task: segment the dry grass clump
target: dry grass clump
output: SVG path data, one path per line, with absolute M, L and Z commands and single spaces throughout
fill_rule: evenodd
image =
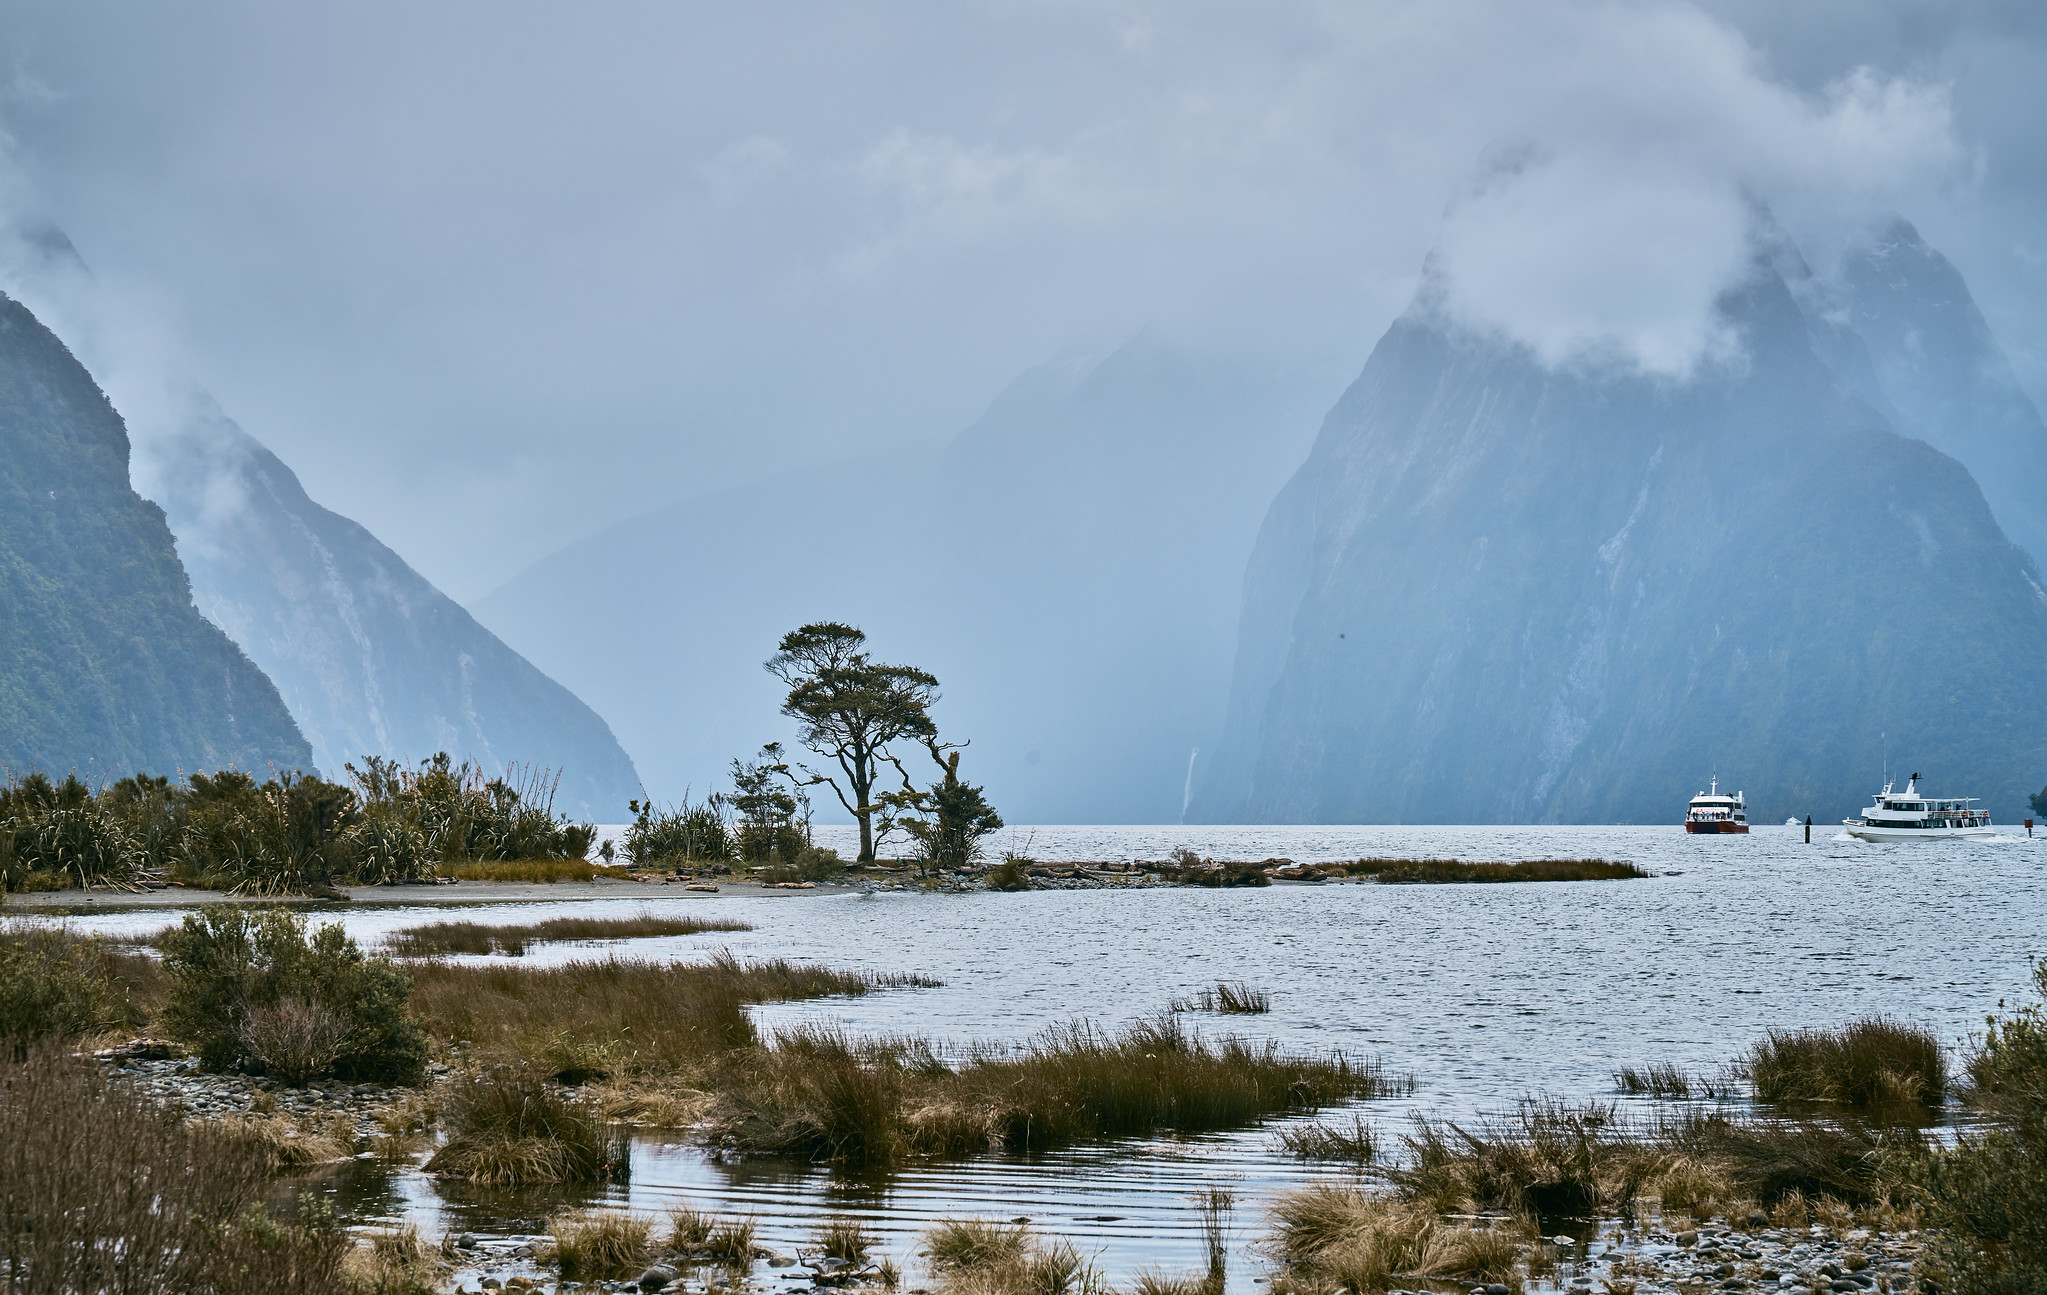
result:
M 629 1148 L 624 1137 L 612 1137 L 594 1114 L 565 1098 L 557 1087 L 530 1070 L 503 1066 L 458 1082 L 447 1097 L 448 1140 L 425 1165 L 426 1171 L 477 1184 L 499 1186 L 622 1179 L 627 1172 Z
M 412 1003 L 437 1038 L 469 1044 L 473 1054 L 487 1061 L 509 1062 L 523 1058 L 552 1065 L 556 1073 L 571 1078 L 692 1074 L 723 1052 L 752 1045 L 758 1040 L 745 1008 L 748 1004 L 862 994 L 878 989 L 936 984 L 919 976 L 843 972 L 780 960 L 745 963 L 723 951 L 706 962 L 658 964 L 618 960 L 576 962 L 541 969 L 510 965 L 457 965 L 429 961 L 415 966 Z
M 0 1254 L 5 1254 L 10 1288 L 28 1291 L 89 1291 L 125 1295 L 172 1291 L 205 1291 L 225 1295 L 287 1290 L 315 1295 L 348 1295 L 340 1267 L 349 1239 L 333 1226 L 273 1221 L 262 1212 L 266 1169 L 208 1124 L 182 1121 L 129 1086 L 55 1049 L 32 1046 L 0 1052 L 0 1179 L 8 1204 L 0 1212 Z
M 1369 876 L 1380 884 L 1419 884 L 1575 881 L 1644 878 L 1652 875 L 1632 863 L 1597 859 L 1559 860 L 1533 860 L 1517 862 L 1469 862 L 1446 859 L 1373 859 L 1358 860 L 1341 866 L 1353 876 Z
M 1442 1210 L 1470 1208 L 1578 1216 L 1631 1200 L 1652 1168 L 1619 1122 L 1613 1105 L 1594 1102 L 1574 1107 L 1549 1098 L 1527 1098 L 1507 1120 L 1487 1120 L 1475 1128 L 1417 1118 L 1412 1133 L 1403 1136 L 1410 1163 L 1390 1172 L 1403 1194 Z
M 941 1289 L 949 1295 L 1109 1295 L 1100 1274 L 1068 1243 L 1062 1240 L 1042 1241 L 1024 1224 L 1008 1224 L 996 1220 L 965 1218 L 944 1221 L 924 1235 L 922 1251 Z
M 1220 982 L 1213 986 L 1205 987 L 1195 996 L 1172 999 L 1168 1010 L 1175 1012 L 1202 1012 L 1222 1014 L 1264 1014 L 1271 1010 L 1270 992 L 1243 982 Z
M 1946 1097 L 1947 1083 L 1946 1059 L 1937 1039 L 1929 1030 L 1879 1017 L 1867 1017 L 1835 1029 L 1817 1028 L 1771 1032 L 1751 1048 L 1745 1067 L 1758 1099 L 1773 1102 L 1831 1102 L 1859 1108 L 1936 1105 Z
M 1402 1084 L 1340 1055 L 1313 1058 L 1232 1037 L 1210 1042 L 1167 1015 L 1106 1032 L 1084 1022 L 1054 1027 L 1021 1046 L 966 1049 L 958 1069 L 945 1066 L 927 1041 L 901 1040 L 855 1045 L 835 1031 L 813 1029 L 782 1033 L 775 1046 L 737 1054 L 728 1062 L 712 1127 L 724 1143 L 746 1153 L 795 1154 L 814 1160 L 880 1162 L 906 1152 L 963 1155 L 996 1147 L 1029 1152 L 1106 1137 L 1229 1128 L 1270 1114 L 1402 1091 Z
M 757 1221 L 751 1217 L 723 1219 L 713 1227 L 700 1253 L 706 1257 L 729 1264 L 738 1265 L 750 1262 L 754 1255 Z
M 587 1097 L 605 1118 L 645 1126 L 660 1128 L 688 1128 L 701 1122 L 708 1114 L 715 1101 L 714 1095 L 700 1089 L 656 1083 L 606 1082 L 585 1089 Z
M 1360 1117 L 1354 1115 L 1350 1127 L 1314 1122 L 1294 1125 L 1281 1129 L 1275 1137 L 1275 1145 L 1282 1153 L 1301 1160 L 1347 1162 L 1362 1166 L 1372 1163 L 1377 1151 L 1377 1132 Z
M 566 1280 L 582 1281 L 621 1278 L 636 1275 L 652 1257 L 653 1219 L 622 1211 L 585 1211 L 558 1216 L 548 1222 L 554 1240 L 547 1254 Z
M 207 1122 L 212 1131 L 242 1156 L 273 1174 L 344 1160 L 354 1153 L 353 1129 L 344 1117 L 325 1128 L 309 1126 L 282 1116 L 232 1116 Z
M 632 874 L 623 866 L 597 864 L 581 859 L 531 859 L 527 860 L 474 860 L 442 864 L 437 871 L 440 876 L 469 881 L 550 883 L 567 882 L 588 882 L 598 876 L 630 881 Z
M 343 1259 L 342 1271 L 359 1295 L 438 1295 L 452 1266 L 440 1248 L 427 1243 L 413 1224 L 401 1228 L 366 1232 Z
M 816 1244 L 825 1257 L 839 1260 L 849 1264 L 863 1265 L 868 1261 L 875 1240 L 859 1220 L 844 1216 L 830 1216 L 820 1225 L 815 1235 Z
M 1290 1286 L 1316 1290 L 1347 1289 L 1354 1293 L 1384 1291 L 1396 1280 L 1512 1282 L 1519 1249 L 1533 1238 L 1534 1227 L 1521 1217 L 1502 1219 L 1490 1228 L 1446 1221 L 1430 1205 L 1348 1185 L 1317 1184 L 1281 1196 L 1274 1207 L 1276 1230 L 1274 1248 L 1289 1270 Z
M 493 925 L 471 922 L 442 922 L 404 929 L 386 938 L 386 951 L 402 957 L 427 957 L 459 954 L 521 956 L 534 944 L 579 941 L 636 939 L 752 930 L 751 924 L 739 920 L 642 915 L 630 918 L 563 917 L 526 925 Z

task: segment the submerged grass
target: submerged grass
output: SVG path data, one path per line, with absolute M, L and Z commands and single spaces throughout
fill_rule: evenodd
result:
M 1196 995 L 1173 999 L 1168 1010 L 1175 1012 L 1203 1012 L 1223 1014 L 1262 1014 L 1271 1011 L 1271 997 L 1268 991 L 1245 982 L 1220 982 L 1213 986 L 1205 987 Z
M 739 920 L 692 917 L 658 917 L 645 914 L 630 918 L 563 917 L 525 925 L 493 925 L 470 922 L 442 922 L 404 929 L 393 934 L 384 942 L 388 952 L 402 957 L 427 957 L 460 954 L 521 956 L 533 944 L 578 941 L 635 939 L 752 930 L 751 924 Z
M 1368 876 L 1381 884 L 1442 884 L 1604 880 L 1642 878 L 1653 875 L 1631 863 L 1598 859 L 1556 860 L 1532 860 L 1517 862 L 1469 862 L 1446 859 L 1386 859 L 1366 858 L 1338 866 L 1353 876 Z
M 735 1055 L 718 1085 L 722 1096 L 711 1123 L 718 1139 L 742 1152 L 799 1155 L 816 1161 L 883 1162 L 905 1153 L 961 1155 L 999 1148 L 1026 1153 L 1106 1137 L 1209 1130 L 1240 1125 L 1269 1114 L 1406 1091 L 1408 1085 L 1342 1056 L 1310 1057 L 1235 1038 L 1204 1040 L 1169 1015 L 1106 1032 L 1084 1022 L 1054 1027 L 1019 1047 L 965 1049 L 957 1069 L 938 1061 L 935 1047 L 918 1039 L 856 1044 L 834 1030 L 784 1031 L 774 1045 Z
M 1687 1099 L 1692 1095 L 1693 1081 L 1683 1069 L 1671 1062 L 1651 1063 L 1639 1069 L 1629 1066 L 1622 1066 L 1614 1072 L 1614 1082 L 1617 1090 L 1627 1095 L 1644 1095 L 1667 1099 Z
M 1349 1127 L 1318 1122 L 1293 1125 L 1279 1130 L 1274 1140 L 1276 1148 L 1284 1154 L 1301 1160 L 1351 1163 L 1360 1166 L 1369 1165 L 1376 1157 L 1378 1142 L 1377 1131 L 1355 1114 Z
M 1948 1079 L 1945 1057 L 1936 1037 L 1929 1030 L 1879 1017 L 1856 1019 L 1841 1027 L 1770 1032 L 1750 1050 L 1745 1066 L 1758 1099 L 1771 1102 L 1831 1102 L 1857 1108 L 1936 1105 L 1946 1097 Z

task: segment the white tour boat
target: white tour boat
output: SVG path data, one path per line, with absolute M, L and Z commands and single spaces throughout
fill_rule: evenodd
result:
M 1918 775 L 1915 771 L 1902 794 L 1894 791 L 1894 784 L 1888 782 L 1861 819 L 1843 820 L 1848 835 L 1869 842 L 1938 839 L 1973 839 L 1995 837 L 1988 812 L 1972 808 L 1975 798 L 1925 798 L 1916 792 Z
M 1717 793 L 1717 773 L 1708 791 L 1699 792 L 1689 802 L 1684 824 L 1687 832 L 1693 834 L 1747 834 L 1749 830 L 1743 793 L 1739 791 L 1730 796 Z

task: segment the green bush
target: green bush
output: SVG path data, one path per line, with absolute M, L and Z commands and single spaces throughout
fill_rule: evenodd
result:
M 1943 1233 L 1936 1254 L 1956 1295 L 2034 1295 L 2047 1290 L 2047 1015 L 2039 1004 L 2029 1004 L 2003 1020 L 1991 1019 L 1985 1040 L 1968 1064 L 1968 1100 L 1997 1123 L 1987 1131 L 1962 1133 L 1952 1148 L 1933 1154 L 1927 1193 Z M 2038 963 L 2034 973 L 2038 991 L 2047 998 L 2047 963 Z
M 93 1032 L 137 1025 L 141 1019 L 116 965 L 120 955 L 97 939 L 77 936 L 56 928 L 24 924 L 0 925 L 0 1038 L 18 1044 L 44 1039 L 71 1040 Z
M 344 1079 L 397 1083 L 417 1082 L 427 1062 L 426 1037 L 420 1022 L 407 1011 L 412 977 L 386 956 L 369 957 L 333 923 L 308 934 L 306 919 L 280 908 L 254 912 L 230 905 L 209 905 L 163 937 L 163 961 L 172 983 L 163 1021 L 173 1036 L 194 1045 L 207 1069 L 274 1069 L 291 1082 L 330 1072 Z
M 661 811 L 651 800 L 628 802 L 635 819 L 625 832 L 624 851 L 632 866 L 641 867 L 724 863 L 735 857 L 736 838 L 727 820 L 724 798 L 715 794 L 693 804 L 686 794 L 680 804 Z

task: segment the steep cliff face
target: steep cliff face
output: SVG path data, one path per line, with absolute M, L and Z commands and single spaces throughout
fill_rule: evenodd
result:
M 314 762 L 331 778 L 367 753 L 418 759 L 442 750 L 496 770 L 511 762 L 555 767 L 562 772 L 557 808 L 600 821 L 620 821 L 628 800 L 640 794 L 636 770 L 600 716 L 492 635 L 364 528 L 310 500 L 290 468 L 209 405 L 202 405 L 176 435 L 150 444 L 149 486 L 166 508 L 200 608 L 270 674 L 311 743 Z
M 1868 354 L 1867 380 L 1857 381 L 1858 366 L 1842 365 L 1843 378 L 1862 395 L 1890 411 L 1897 431 L 1924 440 L 1970 470 L 2005 533 L 2047 571 L 2047 430 L 1957 269 L 1903 220 L 1894 222 L 1872 245 L 1852 253 L 1816 294 L 1813 312 L 1852 330 Z
M 122 421 L 88 374 L 58 339 L 17 302 L 0 297 L 0 764 L 17 773 L 35 769 L 107 779 L 138 771 L 169 774 L 236 767 L 266 776 L 270 770 L 310 769 L 312 755 L 277 690 L 260 669 L 196 609 L 162 512 L 129 487 L 129 441 Z
M 1961 463 L 1894 430 L 1814 348 L 1824 324 L 1808 317 L 1777 271 L 1762 265 L 1722 306 L 1743 340 L 1742 358 L 1681 383 L 1542 367 L 1522 350 L 1444 324 L 1424 298 L 1388 331 L 1268 515 L 1250 566 L 1225 741 L 1198 784 L 1195 815 L 1210 821 L 1670 821 L 1709 775 L 1748 791 L 1758 820 L 1810 812 L 1822 822 L 1856 809 L 1877 778 L 1884 748 L 1949 793 L 1980 795 L 2009 817 L 2047 769 L 2047 597 Z

